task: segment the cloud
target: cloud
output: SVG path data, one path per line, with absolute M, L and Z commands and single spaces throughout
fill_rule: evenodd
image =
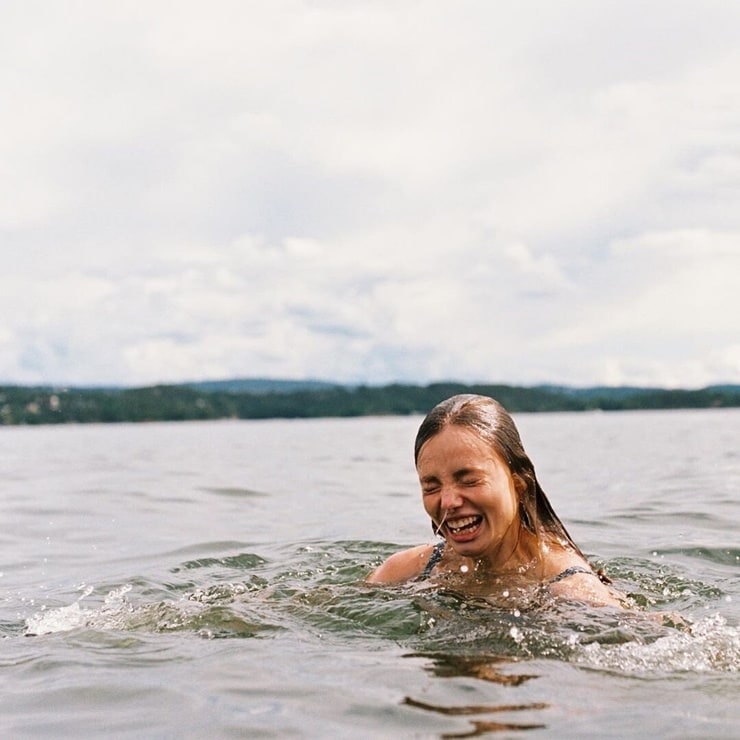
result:
M 734 276 L 740 273 L 740 233 L 679 230 L 647 233 L 634 238 L 614 241 L 600 265 L 591 267 L 589 284 L 581 283 L 569 305 L 563 305 L 563 324 L 548 334 L 540 344 L 540 349 L 554 355 L 569 352 L 574 365 L 581 366 L 582 377 L 597 376 L 605 382 L 676 386 L 698 386 L 738 377 L 740 370 L 734 350 L 736 332 L 735 309 L 737 305 Z
M 145 5 L 6 3 L 0 13 L 0 91 L 6 104 L 0 154 L 0 230 L 4 270 L 0 282 L 0 378 L 19 382 L 140 383 L 238 375 L 317 377 L 354 382 L 423 381 L 444 378 L 533 382 L 695 384 L 740 378 L 734 317 L 740 310 L 730 277 L 738 274 L 740 163 L 740 56 L 733 36 L 740 10 L 728 0 L 695 11 L 662 2 L 653 5 L 525 2 L 519 4 L 315 1 L 180 3 L 176 12 L 157 0 Z

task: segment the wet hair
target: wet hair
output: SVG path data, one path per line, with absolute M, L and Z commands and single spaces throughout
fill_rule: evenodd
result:
M 570 548 L 586 559 L 553 509 L 536 476 L 534 466 L 524 449 L 518 430 L 511 416 L 501 404 L 490 397 L 471 394 L 462 394 L 451 397 L 435 406 L 424 419 L 417 433 L 414 451 L 414 460 L 416 465 L 422 446 L 449 425 L 461 426 L 472 430 L 495 451 L 498 456 L 506 462 L 515 481 L 522 525 L 537 538 L 538 542 L 549 541 Z

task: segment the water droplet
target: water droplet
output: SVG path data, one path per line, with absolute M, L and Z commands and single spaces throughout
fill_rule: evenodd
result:
M 512 626 L 510 630 L 510 634 L 517 644 L 521 643 L 523 639 L 523 635 L 521 631 L 516 626 Z
M 460 571 L 463 573 L 467 573 L 469 569 L 467 565 L 463 565 L 460 567 Z

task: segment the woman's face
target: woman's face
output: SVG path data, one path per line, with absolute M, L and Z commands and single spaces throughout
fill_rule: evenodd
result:
M 448 425 L 423 445 L 418 456 L 417 465 L 425 510 L 438 526 L 442 522 L 440 532 L 459 555 L 474 558 L 486 557 L 493 563 L 503 564 L 516 547 L 519 531 L 518 498 L 513 477 L 507 465 L 476 432 L 466 427 Z

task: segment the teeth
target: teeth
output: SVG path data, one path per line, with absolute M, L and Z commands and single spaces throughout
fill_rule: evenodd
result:
M 448 522 L 448 526 L 451 531 L 456 532 L 463 528 L 472 524 L 478 520 L 478 516 L 469 516 L 459 519 L 455 520 L 454 526 Z

